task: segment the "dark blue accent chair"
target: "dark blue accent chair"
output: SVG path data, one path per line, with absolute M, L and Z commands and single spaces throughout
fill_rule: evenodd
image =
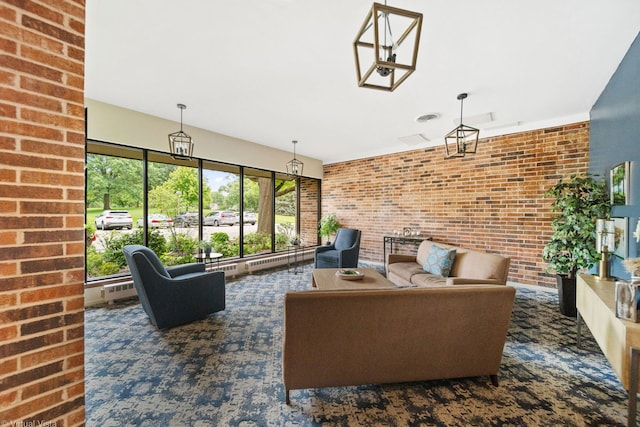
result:
M 155 253 L 150 249 L 141 245 L 126 245 L 123 250 L 133 281 L 143 308 L 149 317 L 151 323 L 159 329 L 167 329 L 207 317 L 211 313 L 225 309 L 225 276 L 223 271 L 205 272 L 205 264 L 198 263 L 188 264 L 165 268 Z
M 324 246 L 320 246 L 315 249 L 315 268 L 354 268 L 358 267 L 359 250 L 361 234 L 361 230 L 346 228 L 341 228 L 336 232 L 336 237 L 333 244 Z

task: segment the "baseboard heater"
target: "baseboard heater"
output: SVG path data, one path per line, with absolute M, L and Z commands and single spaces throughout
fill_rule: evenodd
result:
M 220 265 L 219 270 L 224 271 L 226 277 L 230 277 L 228 276 L 235 277 L 238 273 L 238 266 L 237 262 L 232 264 L 228 264 Z M 217 269 L 217 266 L 216 268 L 213 269 Z
M 307 250 L 305 251 L 299 251 L 294 258 L 294 253 L 277 255 L 254 260 L 247 261 L 245 264 L 246 271 L 250 273 L 253 272 L 265 269 L 290 264 L 292 267 L 295 259 L 299 262 L 307 261 L 313 258 L 314 250 Z
M 106 303 L 111 304 L 117 300 L 133 297 L 138 295 L 134 285 L 132 281 L 122 283 L 106 285 L 103 286 L 103 297 Z

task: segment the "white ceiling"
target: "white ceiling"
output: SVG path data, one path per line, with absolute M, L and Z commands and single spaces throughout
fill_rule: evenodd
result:
M 183 123 L 280 149 L 292 150 L 291 140 L 298 140 L 296 152 L 328 163 L 443 144 L 443 136 L 455 126 L 460 113 L 459 92 L 470 93 L 464 104 L 464 117 L 492 113 L 494 122 L 470 124 L 480 128 L 482 137 L 584 120 L 640 29 L 640 0 L 389 0 L 388 5 L 424 13 L 417 70 L 392 93 L 357 87 L 352 42 L 373 2 L 369 0 L 87 0 L 85 97 L 179 122 L 177 103 L 187 104 Z M 409 146 L 397 138 L 420 134 L 431 141 Z M 417 116 L 436 112 L 441 118 L 425 123 L 415 122 Z

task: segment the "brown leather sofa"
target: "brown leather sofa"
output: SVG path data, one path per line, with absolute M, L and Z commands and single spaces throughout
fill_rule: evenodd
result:
M 496 386 L 498 374 L 516 290 L 511 286 L 475 285 L 424 289 L 420 288 L 375 290 L 316 290 L 289 292 L 285 295 L 282 363 L 286 402 L 289 403 L 290 390 L 351 385 L 391 383 L 489 375 Z
M 399 286 L 416 286 L 423 287 L 468 284 L 488 284 L 505 285 L 507 280 L 510 262 L 509 258 L 497 254 L 478 251 L 457 247 L 442 243 L 426 240 L 421 243 L 415 256 L 398 254 L 387 254 L 386 267 L 387 279 Z M 449 277 L 442 277 L 426 272 L 423 268 L 432 244 L 444 248 L 456 248 L 456 254 Z

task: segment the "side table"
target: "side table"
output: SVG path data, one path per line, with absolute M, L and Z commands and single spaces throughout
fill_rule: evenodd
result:
M 223 256 L 224 255 L 220 253 L 216 253 L 212 252 L 212 253 L 205 254 L 207 253 L 198 253 L 194 255 L 196 259 L 198 262 L 202 262 L 206 264 L 216 262 L 216 269 L 219 270 L 220 268 L 220 260 Z
M 387 244 L 389 246 L 389 253 L 393 253 L 393 244 L 404 244 L 411 243 L 415 246 L 419 245 L 422 241 L 427 240 L 432 240 L 432 237 L 422 236 L 395 236 L 383 236 L 383 263 L 386 263 Z
M 291 245 L 287 247 L 287 270 L 290 271 L 291 264 L 293 264 L 293 269 L 294 275 L 303 272 L 303 267 L 299 266 L 299 259 L 302 255 L 301 252 L 307 247 L 301 244 L 296 245 Z M 293 256 L 293 263 L 290 262 L 290 257 Z

